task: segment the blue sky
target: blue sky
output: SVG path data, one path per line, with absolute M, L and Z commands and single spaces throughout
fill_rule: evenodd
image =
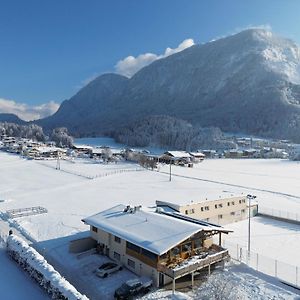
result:
M 145 53 L 163 54 L 167 47 L 175 48 L 183 41 L 191 37 L 196 43 L 202 43 L 217 37 L 227 35 L 251 25 L 255 26 L 265 24 L 270 25 L 274 32 L 292 38 L 300 44 L 300 28 L 299 23 L 300 1 L 296 0 L 213 0 L 201 1 L 153 0 L 149 1 L 137 0 L 51 0 L 30 0 L 8 1 L 0 0 L 0 99 L 9 99 L 29 105 L 38 105 L 51 101 L 59 103 L 75 94 L 88 79 L 102 73 L 115 71 L 116 63 L 129 55 L 136 56 Z

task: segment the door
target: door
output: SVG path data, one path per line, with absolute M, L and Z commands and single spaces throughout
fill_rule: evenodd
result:
M 160 273 L 159 274 L 159 287 L 165 286 L 164 285 L 164 274 Z

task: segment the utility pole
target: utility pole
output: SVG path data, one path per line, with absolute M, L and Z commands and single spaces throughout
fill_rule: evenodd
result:
M 257 196 L 253 195 L 248 194 L 247 196 L 248 202 L 248 255 L 250 255 L 250 241 L 251 229 L 251 225 L 250 221 L 251 217 L 251 200 L 255 199 L 256 197 Z
M 57 154 L 57 160 L 56 169 L 59 170 L 60 170 L 60 157 L 58 151 Z

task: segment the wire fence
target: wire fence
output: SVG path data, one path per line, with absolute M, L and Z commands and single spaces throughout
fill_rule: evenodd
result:
M 131 168 L 124 169 L 120 169 L 103 172 L 96 174 L 88 174 L 80 172 L 73 170 L 67 169 L 62 166 L 58 169 L 54 165 L 50 165 L 46 163 L 42 162 L 38 162 L 39 164 L 47 167 L 53 169 L 55 169 L 62 172 L 74 175 L 88 179 L 94 179 L 108 176 L 125 173 L 129 172 L 133 172 L 144 171 L 145 169 L 141 167 Z
M 263 273 L 277 278 L 282 281 L 295 287 L 300 288 L 300 266 L 291 265 L 269 257 L 267 257 L 252 251 L 248 252 L 247 248 L 236 244 L 223 240 L 222 244 L 224 248 L 228 249 L 232 259 L 242 262 L 246 264 L 250 267 L 258 271 Z
M 260 214 L 277 218 L 294 221 L 299 222 L 300 222 L 300 213 L 294 212 L 277 210 L 277 209 L 263 207 L 259 206 L 258 213 L 259 214 Z

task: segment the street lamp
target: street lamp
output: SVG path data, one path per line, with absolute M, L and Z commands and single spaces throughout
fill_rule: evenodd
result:
M 257 196 L 248 194 L 247 196 L 248 202 L 248 210 L 249 208 L 248 215 L 248 256 L 250 253 L 250 232 L 251 234 L 250 229 L 250 225 L 251 209 L 251 200 L 255 199 L 256 197 Z

